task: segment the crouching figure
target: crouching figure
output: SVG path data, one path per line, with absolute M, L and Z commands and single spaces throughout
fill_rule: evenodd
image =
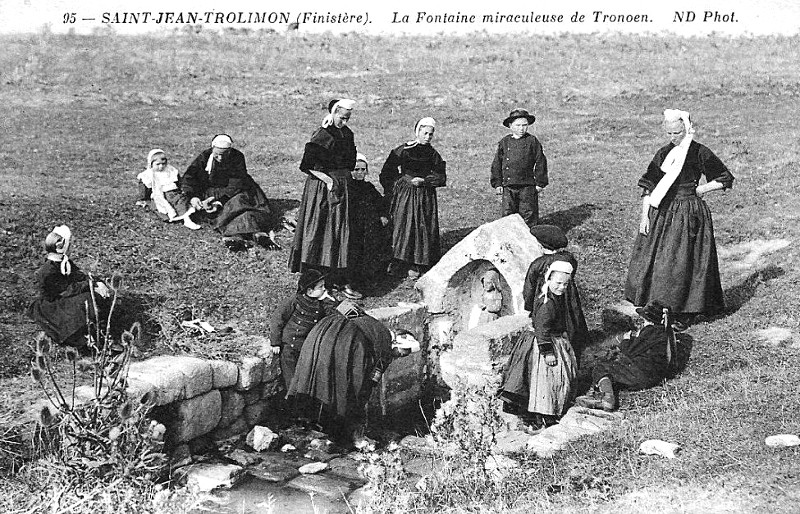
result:
M 336 311 L 325 317 L 312 328 L 303 344 L 289 388 L 288 395 L 304 395 L 319 402 L 324 426 L 337 441 L 346 445 L 361 437 L 366 419 L 366 406 L 374 386 L 379 383 L 385 370 L 394 359 L 419 350 L 419 344 L 409 332 L 391 330 L 378 320 L 368 315 L 358 306 L 346 299 L 338 306 Z
M 576 398 L 576 405 L 613 412 L 619 405 L 616 391 L 622 388 L 630 390 L 641 390 L 656 386 L 672 373 L 676 359 L 676 338 L 672 326 L 672 318 L 670 310 L 656 301 L 652 301 L 645 306 L 635 309 L 642 318 L 644 323 L 636 335 L 630 335 L 623 339 L 618 349 L 610 358 L 595 365 L 592 372 L 593 386 L 586 395 Z

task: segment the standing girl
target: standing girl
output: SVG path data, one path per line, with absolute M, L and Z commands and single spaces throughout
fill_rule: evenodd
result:
M 436 262 L 440 255 L 440 239 L 436 188 L 446 186 L 446 163 L 435 149 L 430 144 L 433 138 L 436 122 L 432 117 L 424 117 L 415 124 L 415 140 L 401 145 L 391 151 L 383 167 L 379 178 L 386 196 L 392 198 L 390 212 L 393 223 L 393 258 L 403 263 L 408 269 L 408 276 L 414 279 L 418 278 L 422 272 Z
M 513 348 L 504 373 L 500 393 L 503 400 L 512 405 L 527 420 L 538 426 L 553 424 L 565 411 L 572 392 L 572 383 L 576 375 L 577 365 L 573 349 L 568 338 L 566 321 L 567 311 L 564 295 L 574 270 L 569 262 L 558 260 L 550 264 L 545 274 L 544 284 L 533 305 L 533 333 L 527 332 L 520 337 Z

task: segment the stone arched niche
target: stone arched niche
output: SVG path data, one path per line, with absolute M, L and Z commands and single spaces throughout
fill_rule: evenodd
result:
M 416 288 L 422 293 L 422 300 L 431 314 L 447 314 L 451 316 L 455 333 L 464 328 L 465 310 L 470 310 L 475 303 L 475 287 L 480 287 L 480 278 L 487 269 L 495 268 L 500 274 L 503 292 L 503 315 L 521 314 L 525 312 L 522 292 L 524 279 L 531 262 L 542 255 L 542 247 L 535 237 L 531 235 L 528 227 L 517 213 L 478 227 L 452 248 L 426 273 L 416 282 Z

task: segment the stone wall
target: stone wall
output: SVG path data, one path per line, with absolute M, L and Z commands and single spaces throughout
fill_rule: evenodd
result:
M 284 392 L 278 357 L 264 351 L 265 356 L 247 356 L 236 362 L 210 360 L 187 356 L 159 356 L 130 364 L 128 392 L 133 399 L 139 399 L 147 392 L 154 392 L 157 400 L 151 415 L 167 427 L 165 438 L 167 445 L 172 447 L 191 442 L 200 437 L 222 440 L 245 433 L 257 424 L 268 423 L 279 398 Z M 391 307 L 375 309 L 367 312 L 393 329 L 403 328 L 412 332 L 421 343 L 422 351 L 392 362 L 386 371 L 379 387 L 374 390 L 368 407 L 372 413 L 386 416 L 415 405 L 423 393 L 428 369 L 428 340 L 427 313 L 423 304 L 409 303 Z M 78 388 L 78 399 L 88 400 L 94 393 L 91 387 Z M 260 339 L 255 345 L 268 345 L 266 338 L 253 337 Z

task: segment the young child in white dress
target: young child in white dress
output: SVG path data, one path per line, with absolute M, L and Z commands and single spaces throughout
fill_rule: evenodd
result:
M 170 222 L 182 221 L 185 226 L 193 231 L 202 228 L 190 218 L 197 210 L 191 206 L 189 199 L 180 191 L 179 182 L 179 172 L 175 167 L 169 164 L 165 152 L 160 149 L 153 149 L 148 154 L 148 167 L 136 177 L 141 183 L 140 187 L 148 191 L 154 209 Z M 137 204 L 144 205 L 145 199 L 140 197 Z M 146 197 L 146 193 L 142 196 Z

